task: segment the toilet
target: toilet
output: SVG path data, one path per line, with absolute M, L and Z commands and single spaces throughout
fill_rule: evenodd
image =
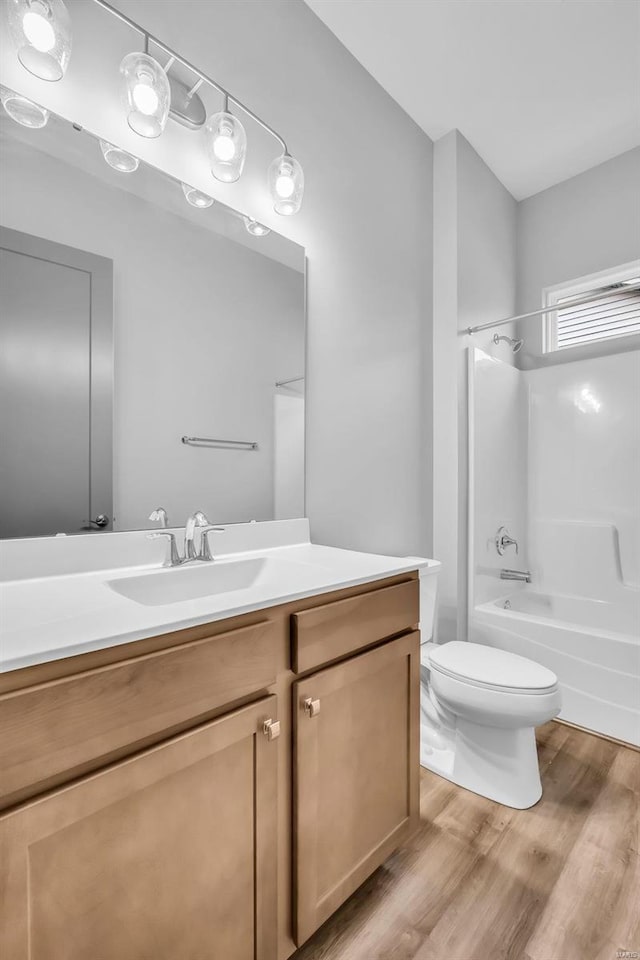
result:
M 430 642 L 423 645 L 421 659 L 422 684 L 421 701 L 421 764 L 460 786 L 507 806 L 522 809 L 532 806 L 540 799 L 542 793 L 535 739 L 535 727 L 557 716 L 561 708 L 561 695 L 556 675 L 540 664 L 510 652 L 473 642 L 453 641 L 440 645 Z

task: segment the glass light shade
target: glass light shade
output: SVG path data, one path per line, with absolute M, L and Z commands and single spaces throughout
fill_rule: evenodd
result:
M 248 233 L 256 237 L 262 237 L 267 235 L 271 232 L 269 228 L 252 218 L 245 216 L 243 219 Z
M 230 113 L 223 111 L 211 116 L 206 125 L 205 132 L 207 140 L 207 148 L 212 174 L 218 180 L 229 183 L 237 181 L 242 173 L 246 155 L 246 134 L 242 123 Z
M 214 203 L 214 199 L 199 190 L 184 183 L 182 183 L 182 187 L 185 198 L 189 204 L 199 209 L 205 209 L 209 207 Z
M 49 111 L 30 100 L 6 88 L 2 88 L 0 92 L 0 99 L 7 114 L 15 121 L 23 126 L 33 129 L 43 128 L 48 121 Z
M 138 169 L 139 163 L 139 159 L 115 145 L 101 139 L 100 146 L 104 159 L 111 167 L 119 172 L 128 173 L 134 172 Z
M 149 138 L 155 138 L 161 135 L 166 125 L 170 106 L 170 88 L 168 79 L 162 66 L 146 53 L 134 52 L 125 56 L 120 65 L 122 102 L 125 108 L 129 126 L 139 135 Z
M 8 0 L 7 4 L 9 33 L 16 49 L 18 59 L 27 70 L 39 78 L 49 81 L 59 81 L 64 75 L 70 58 L 72 42 L 70 17 L 63 0 Z
M 271 193 L 275 212 L 282 215 L 291 215 L 297 213 L 301 207 L 304 190 L 304 176 L 302 168 L 298 161 L 287 153 L 273 161 L 269 168 L 268 175 L 269 188 Z

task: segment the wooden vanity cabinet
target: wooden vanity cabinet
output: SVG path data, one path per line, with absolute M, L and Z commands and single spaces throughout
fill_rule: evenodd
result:
M 0 674 L 0 958 L 18 960 L 286 960 L 406 837 L 418 821 L 419 699 L 418 576 L 413 572 L 179 631 Z
M 0 929 L 0 956 L 13 960 L 202 960 L 275 960 L 277 945 L 276 899 L 277 879 L 276 836 L 277 739 L 271 740 L 262 732 L 265 719 L 275 719 L 276 697 L 270 696 L 22 806 L 0 819 L 0 898 L 4 920 Z
M 294 683 L 293 705 L 294 715 L 294 914 L 296 943 L 300 946 L 417 827 L 419 813 L 419 633 L 413 632 L 321 671 Z

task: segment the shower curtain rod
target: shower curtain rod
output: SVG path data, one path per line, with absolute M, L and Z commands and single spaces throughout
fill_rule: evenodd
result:
M 601 300 L 612 296 L 613 290 L 607 292 L 577 300 L 563 305 L 556 304 L 544 307 L 531 312 L 513 316 L 499 320 L 469 327 L 459 332 L 464 335 L 471 335 L 486 330 L 502 326 L 506 324 L 554 312 L 561 309 L 574 308 Z M 640 285 L 622 285 L 614 291 L 617 292 L 627 292 L 640 291 Z

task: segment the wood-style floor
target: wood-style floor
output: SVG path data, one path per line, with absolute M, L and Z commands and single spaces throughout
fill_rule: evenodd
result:
M 550 723 L 537 732 L 544 795 L 538 805 L 526 811 L 511 810 L 455 786 L 429 772 L 422 770 L 420 830 L 295 954 L 293 960 L 617 960 L 618 951 L 631 951 L 627 956 L 640 957 L 640 868 L 639 843 L 640 753 L 560 724 Z

